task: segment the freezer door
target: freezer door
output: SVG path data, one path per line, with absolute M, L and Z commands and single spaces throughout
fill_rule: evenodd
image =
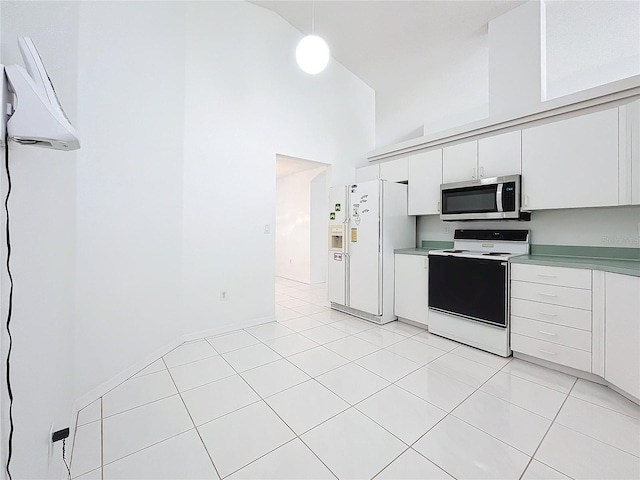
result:
M 381 186 L 380 181 L 372 181 L 352 185 L 349 190 L 350 194 L 350 220 L 347 232 L 347 238 L 349 261 L 349 306 L 356 309 L 375 315 L 382 315 L 380 222 L 381 214 L 380 208 Z
M 348 300 L 347 283 L 348 273 L 347 234 L 346 225 L 348 210 L 348 205 L 347 186 L 333 186 L 329 190 L 328 220 L 329 242 L 327 280 L 328 293 L 329 301 L 335 303 L 346 306 Z M 341 249 L 333 245 L 334 229 L 343 233 Z
M 329 301 L 341 305 L 347 306 L 347 295 L 346 288 L 348 265 L 348 257 L 344 252 L 330 251 L 328 261 L 328 295 Z
M 329 212 L 328 217 L 330 226 L 345 223 L 348 209 L 347 200 L 347 187 L 343 185 L 344 186 L 334 186 L 329 189 L 329 203 L 328 207 Z

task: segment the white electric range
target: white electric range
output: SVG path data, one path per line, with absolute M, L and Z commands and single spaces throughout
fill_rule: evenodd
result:
M 431 332 L 504 357 L 511 356 L 509 341 L 509 302 L 510 274 L 509 259 L 515 256 L 529 253 L 529 230 L 482 230 L 460 229 L 455 231 L 453 249 L 429 251 L 429 328 Z

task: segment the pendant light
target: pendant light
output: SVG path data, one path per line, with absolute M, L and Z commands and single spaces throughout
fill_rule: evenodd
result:
M 307 73 L 312 74 L 317 74 L 324 70 L 328 63 L 330 55 L 328 46 L 322 38 L 314 34 L 315 5 L 312 1 L 312 34 L 304 37 L 299 43 L 296 49 L 296 59 L 300 68 Z

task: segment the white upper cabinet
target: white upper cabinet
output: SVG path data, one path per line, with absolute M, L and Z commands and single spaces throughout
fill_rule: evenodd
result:
M 527 210 L 607 206 L 618 205 L 618 107 L 537 126 L 522 130 L 522 160 L 523 208 Z
M 437 149 L 431 151 L 420 153 L 412 156 L 408 158 L 408 170 L 409 174 L 408 191 L 408 215 L 420 215 L 439 214 L 440 194 L 440 186 L 442 182 L 443 168 L 442 155 L 443 149 Z
M 373 164 L 375 165 L 370 165 L 362 167 L 356 169 L 356 182 L 364 182 L 372 180 L 376 180 L 380 178 L 380 164 Z
M 631 108 L 630 123 L 631 133 L 631 137 L 630 141 L 631 145 L 632 183 L 632 204 L 636 205 L 640 205 L 640 100 L 633 102 Z
M 521 174 L 521 130 L 514 131 L 481 139 L 478 142 L 478 171 L 479 178 L 489 178 L 510 175 Z
M 619 107 L 619 201 L 620 205 L 625 205 L 632 204 L 636 205 L 640 204 L 640 99 Z
M 443 183 L 454 183 L 478 178 L 478 143 L 476 139 L 472 141 L 463 143 L 443 148 Z
M 443 183 L 449 183 L 517 174 L 521 174 L 521 133 L 520 130 L 506 133 L 443 148 Z
M 379 164 L 380 170 L 380 179 L 386 180 L 392 182 L 408 182 L 408 157 L 404 158 L 398 159 L 382 163 Z
M 636 398 L 640 398 L 640 277 L 609 273 L 605 273 L 605 379 Z

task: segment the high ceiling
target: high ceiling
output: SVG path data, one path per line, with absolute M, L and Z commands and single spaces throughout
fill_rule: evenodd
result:
M 409 87 L 412 82 L 419 82 L 460 46 L 474 37 L 485 34 L 489 21 L 524 3 L 520 0 L 401 1 L 303 1 L 257 1 L 251 2 L 273 11 L 306 35 L 312 32 L 312 7 L 315 11 L 315 33 L 323 37 L 330 46 L 332 57 L 379 93 L 388 93 Z

